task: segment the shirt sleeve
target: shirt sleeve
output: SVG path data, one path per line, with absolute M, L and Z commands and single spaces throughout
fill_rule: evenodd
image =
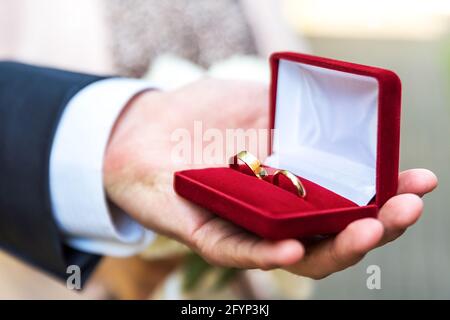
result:
M 143 250 L 154 239 L 154 234 L 139 224 L 128 215 L 107 200 L 103 184 L 103 163 L 105 150 L 114 124 L 121 111 L 132 98 L 138 94 L 153 87 L 150 83 L 141 80 L 122 78 L 112 78 L 95 82 L 87 86 L 77 93 L 68 103 L 59 122 L 51 149 L 49 174 L 51 202 L 54 217 L 66 244 L 76 249 L 95 254 L 115 256 L 129 256 Z

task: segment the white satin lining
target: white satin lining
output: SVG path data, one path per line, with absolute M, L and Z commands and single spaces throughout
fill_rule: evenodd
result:
M 348 73 L 284 60 L 279 60 L 273 154 L 264 162 L 270 166 L 287 169 L 332 191 L 360 205 L 366 205 L 375 194 L 377 113 L 379 84 L 375 78 Z

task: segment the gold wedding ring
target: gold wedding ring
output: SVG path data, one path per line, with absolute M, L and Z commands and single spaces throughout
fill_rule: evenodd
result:
M 268 175 L 267 171 L 261 166 L 261 162 L 254 156 L 250 153 L 244 150 L 240 152 L 234 156 L 230 158 L 230 167 L 240 168 L 238 161 L 240 161 L 246 165 L 253 173 L 257 178 L 262 179 L 266 178 Z M 280 187 L 279 180 L 280 175 L 285 176 L 292 184 L 296 188 L 298 196 L 302 197 L 302 198 L 306 197 L 306 190 L 298 177 L 289 171 L 287 170 L 277 170 L 273 175 L 272 183 Z
M 235 155 L 236 156 L 231 157 L 230 162 L 230 166 L 237 166 L 238 164 L 238 160 L 239 160 L 245 164 L 254 174 L 257 178 L 262 179 L 268 176 L 267 172 L 261 165 L 260 161 L 254 156 L 250 153 L 244 150 Z
M 278 170 L 274 173 L 273 178 L 273 183 L 277 185 L 279 185 L 279 176 L 282 175 L 284 176 L 296 187 L 298 195 L 303 198 L 306 197 L 306 191 L 304 187 L 299 178 L 292 173 L 286 170 Z

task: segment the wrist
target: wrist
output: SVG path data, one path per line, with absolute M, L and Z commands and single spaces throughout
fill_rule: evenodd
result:
M 148 126 L 150 121 L 157 121 L 163 93 L 155 90 L 149 90 L 138 94 L 128 102 L 117 119 L 111 133 L 105 152 L 103 166 L 103 177 L 105 189 L 108 197 L 114 201 L 115 195 L 121 186 L 124 179 L 132 177 L 133 159 L 132 155 L 135 154 L 145 137 L 143 134 L 140 138 L 141 140 L 135 138 L 140 136 L 135 133 L 143 126 Z

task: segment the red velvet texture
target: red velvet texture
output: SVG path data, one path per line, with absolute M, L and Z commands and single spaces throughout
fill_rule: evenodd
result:
M 175 173 L 174 188 L 179 195 L 262 237 L 270 239 L 299 238 L 339 232 L 354 220 L 369 217 L 376 217 L 378 209 L 391 197 L 396 193 L 398 177 L 401 89 L 400 81 L 396 74 L 388 70 L 296 53 L 284 52 L 273 54 L 270 59 L 272 70 L 272 78 L 270 94 L 270 122 L 272 129 L 275 121 L 278 60 L 283 59 L 376 78 L 379 86 L 376 175 L 376 197 L 369 205 L 361 207 L 323 187 L 300 177 L 307 191 L 307 197 L 303 199 L 294 194 L 286 182 L 276 186 L 269 181 L 262 181 L 251 175 L 229 168 L 210 168 L 182 171 Z

